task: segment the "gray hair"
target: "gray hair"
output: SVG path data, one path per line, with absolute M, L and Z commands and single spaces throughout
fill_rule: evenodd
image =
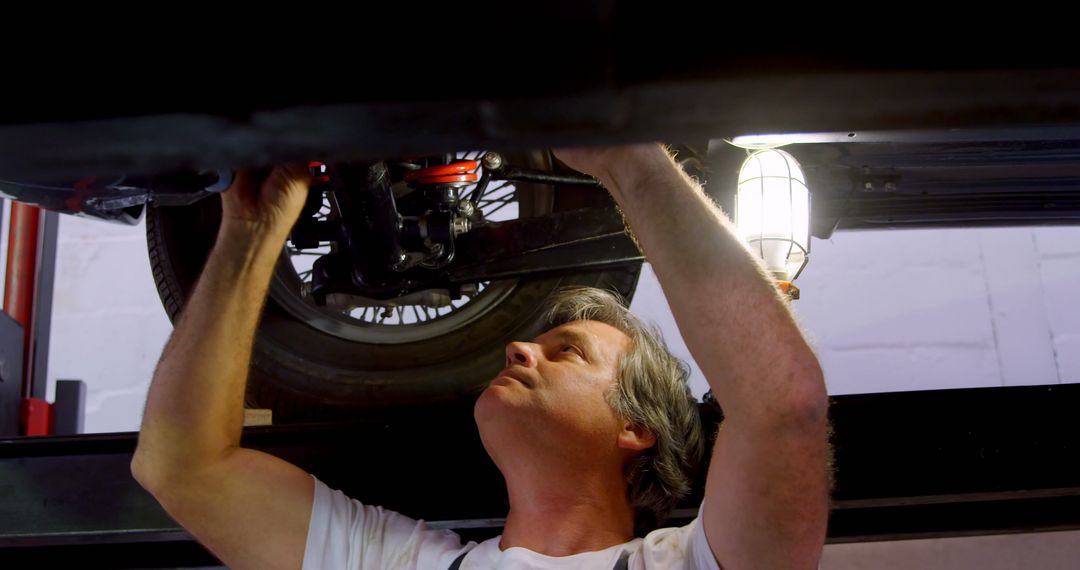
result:
M 688 494 L 704 451 L 704 437 L 696 401 L 687 386 L 689 367 L 670 353 L 657 327 L 646 324 L 630 312 L 622 298 L 616 293 L 589 287 L 567 287 L 559 290 L 549 299 L 546 319 L 551 328 L 574 321 L 590 320 L 604 323 L 619 329 L 631 339 L 631 348 L 621 357 L 616 381 L 608 395 L 608 402 L 619 416 L 655 435 L 656 443 L 628 465 L 625 472 L 628 485 L 628 496 L 635 511 L 635 533 L 640 536 L 655 528 L 666 519 L 677 502 Z

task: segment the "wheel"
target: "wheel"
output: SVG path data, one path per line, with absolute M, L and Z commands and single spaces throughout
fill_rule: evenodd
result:
M 558 287 L 584 284 L 616 291 L 629 301 L 636 285 L 641 266 L 553 277 L 536 277 L 480 283 L 464 298 L 454 301 L 434 291 L 416 295 L 393 307 L 360 298 L 332 299 L 320 308 L 307 293 L 313 259 L 337 245 L 326 243 L 318 250 L 296 250 L 288 242 L 275 270 L 266 306 L 257 332 L 247 390 L 247 406 L 273 409 L 275 423 L 347 418 L 359 411 L 388 413 L 416 405 L 460 404 L 477 394 L 503 365 L 505 345 L 511 341 L 531 338 L 541 332 L 543 302 Z M 214 241 L 221 216 L 220 199 L 211 198 L 189 206 L 151 208 L 147 217 L 148 248 L 155 282 L 167 312 L 174 321 L 192 290 Z M 611 205 L 609 196 L 599 189 L 519 183 L 493 184 L 477 206 L 488 220 L 499 221 L 583 207 Z M 547 152 L 507 156 L 512 163 L 550 169 L 551 158 Z M 337 215 L 328 200 L 319 215 L 329 218 Z

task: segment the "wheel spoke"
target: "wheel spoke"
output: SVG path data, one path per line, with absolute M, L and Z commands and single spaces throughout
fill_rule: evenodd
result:
M 498 199 L 487 201 L 479 205 L 479 209 L 483 211 L 483 210 L 497 206 L 504 205 L 511 202 L 516 202 L 513 197 L 506 199 Z
M 482 211 L 485 206 L 491 206 L 497 204 L 505 204 L 514 201 L 515 196 L 509 196 L 511 197 L 501 199 L 497 199 L 487 200 L 480 202 L 485 205 L 480 207 Z
M 503 201 L 516 198 L 516 188 L 511 188 L 508 192 L 498 195 L 493 195 L 487 196 L 479 201 L 479 203 L 490 202 L 496 202 Z
M 317 307 L 310 292 L 313 284 L 313 258 L 325 256 L 338 250 L 338 243 L 332 242 L 318 242 L 318 247 L 298 249 L 290 241 L 286 246 L 286 252 L 292 259 L 291 268 L 300 282 L 300 289 L 296 292 L 315 310 L 335 313 L 335 317 L 366 325 L 392 328 L 399 325 L 428 324 L 448 316 L 453 318 L 459 310 L 473 310 L 473 302 L 482 296 L 488 283 L 478 283 L 466 293 L 441 306 L 434 306 L 418 301 L 412 304 L 380 306 L 362 298 L 352 298 L 347 295 L 334 295 L 335 301 L 324 307 Z M 514 182 L 509 180 L 493 180 L 474 204 L 479 214 L 488 218 L 518 200 L 517 189 Z M 323 194 L 321 203 L 313 217 L 318 220 L 340 220 L 340 214 L 331 191 Z M 451 155 L 455 161 L 466 160 L 481 161 L 487 151 L 475 149 L 457 152 Z M 466 187 L 453 189 L 455 196 L 465 197 L 480 187 L 475 183 Z M 512 217 L 514 210 L 510 210 L 509 215 L 503 214 L 504 219 Z
M 505 181 L 499 185 L 492 188 L 488 188 L 485 192 L 485 196 L 489 196 L 500 190 L 501 190 L 511 185 L 511 181 Z
M 490 216 L 502 209 L 506 206 L 512 203 L 511 201 L 507 201 L 502 203 L 497 207 L 489 211 L 484 212 L 485 217 Z

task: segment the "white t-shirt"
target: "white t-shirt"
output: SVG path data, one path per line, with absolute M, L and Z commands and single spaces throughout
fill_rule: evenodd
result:
M 315 479 L 315 492 L 302 570 L 395 570 L 399 569 L 446 570 L 462 552 L 469 551 L 459 570 L 497 569 L 512 570 L 613 569 L 622 551 L 630 551 L 629 570 L 667 569 L 719 570 L 698 519 L 683 527 L 658 529 L 641 538 L 602 550 L 561 557 L 546 556 L 521 547 L 499 550 L 499 536 L 478 544 L 471 542 L 463 546 L 458 535 L 448 530 L 429 529 L 423 521 L 414 520 L 395 512 L 362 504 Z

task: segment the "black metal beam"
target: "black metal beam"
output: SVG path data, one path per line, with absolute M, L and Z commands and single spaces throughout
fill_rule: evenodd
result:
M 22 326 L 5 312 L 0 310 L 0 437 L 14 437 L 20 434 L 20 407 L 23 396 L 22 377 L 24 330 Z
M 488 224 L 477 227 L 460 238 L 457 243 L 458 253 L 448 271 L 450 282 L 464 283 L 520 277 L 539 274 L 567 273 L 585 270 L 595 270 L 630 264 L 640 264 L 645 258 L 626 231 L 625 221 L 615 208 L 590 208 L 555 213 L 542 216 Z
M 58 252 L 58 234 L 60 219 L 59 213 L 43 210 L 40 215 L 40 221 L 36 265 L 36 274 L 34 280 L 35 292 L 33 298 L 33 321 L 31 342 L 33 349 L 31 353 L 33 359 L 30 382 L 32 387 L 32 397 L 44 400 L 46 396 L 48 380 L 47 370 L 52 323 L 54 287 Z
M 834 397 L 831 412 L 835 429 L 836 473 L 835 507 L 830 524 L 830 541 L 839 542 L 1080 528 L 1080 430 L 1074 416 L 1080 400 L 1080 385 L 1071 385 L 951 390 Z
M 788 66 L 736 69 L 721 64 L 701 66 L 700 72 L 672 78 L 659 70 L 651 76 L 617 83 L 593 82 L 582 87 L 560 81 L 561 74 L 548 77 L 559 89 L 525 91 L 519 87 L 500 94 L 465 96 L 459 91 L 433 92 L 425 74 L 402 75 L 399 81 L 430 97 L 334 98 L 310 101 L 313 90 L 304 85 L 307 97 L 282 101 L 261 101 L 256 95 L 278 89 L 259 87 L 261 81 L 236 79 L 248 92 L 243 109 L 190 106 L 187 102 L 161 101 L 166 112 L 137 113 L 123 108 L 85 110 L 84 114 L 0 123 L 0 178 L 11 180 L 76 180 L 92 174 L 156 173 L 186 167 L 228 167 L 319 158 L 327 162 L 443 152 L 449 149 L 497 148 L 507 150 L 658 140 L 675 142 L 753 133 L 893 129 L 939 129 L 1080 123 L 1080 63 L 1055 69 L 958 69 L 835 68 L 828 65 L 795 68 Z M 536 81 L 523 82 L 520 72 L 501 79 L 497 70 L 483 80 L 485 85 L 499 85 L 501 80 L 534 88 Z M 141 99 L 155 93 L 180 94 L 165 88 L 136 90 Z M 590 73 L 603 77 L 610 69 L 599 63 Z M 322 86 L 321 93 L 344 91 L 332 83 Z M 132 100 L 130 109 L 140 109 L 140 102 Z
M 842 396 L 832 398 L 837 487 L 829 532 L 830 543 L 1080 528 L 1080 433 L 1073 416 L 1080 405 L 1080 384 Z M 482 449 L 468 408 L 399 418 L 394 421 L 339 425 L 283 426 L 245 429 L 243 444 L 284 457 L 359 500 L 384 506 L 478 539 L 498 533 L 507 505 L 501 477 Z M 168 565 L 173 554 L 191 559 L 202 552 L 131 478 L 128 468 L 136 434 L 108 434 L 74 437 L 0 439 L 0 558 L 46 554 L 53 557 L 91 551 L 104 560 L 124 560 L 126 552 L 141 552 L 140 566 Z M 700 481 L 696 493 L 682 506 L 671 523 L 681 523 L 694 514 L 701 490 Z M 436 429 L 441 441 L 456 441 L 457 446 L 432 446 L 429 438 Z M 710 425 L 719 420 L 719 413 L 703 407 L 703 416 Z M 156 560 L 145 544 L 167 545 Z
M 808 141 L 783 147 L 803 166 L 812 195 L 812 235 L 827 239 L 834 230 L 862 229 L 1080 224 L 1080 127 L 1059 127 L 896 132 L 849 131 L 850 139 L 842 133 L 805 134 L 769 139 L 777 142 L 785 140 Z M 737 173 L 748 151 L 714 140 L 709 148 L 709 190 L 727 211 L 732 211 Z
M 814 227 L 833 227 L 840 230 L 902 228 L 1006 226 L 1069 225 L 1080 224 L 1080 184 L 1074 191 L 1045 191 L 1035 187 L 1031 191 L 1001 192 L 990 194 L 930 194 L 926 195 L 851 193 L 844 197 L 814 199 Z M 828 238 L 822 232 L 814 232 L 815 237 Z

